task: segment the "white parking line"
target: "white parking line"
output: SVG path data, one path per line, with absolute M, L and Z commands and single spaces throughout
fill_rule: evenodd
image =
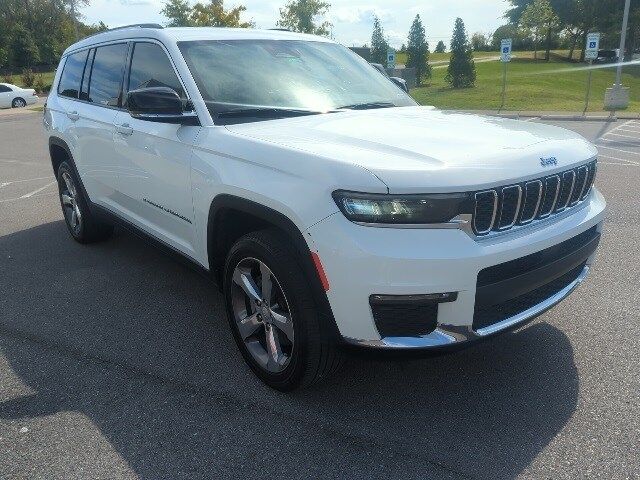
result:
M 606 146 L 607 145 L 602 145 L 598 144 L 598 148 L 602 148 L 628 154 L 636 155 L 640 156 L 640 152 L 636 152 L 625 150 L 620 149 Z M 601 140 L 605 140 L 606 142 L 606 138 Z
M 619 161 L 628 162 L 628 164 L 635 166 L 640 166 L 640 162 L 636 162 L 631 160 L 619 158 L 620 157 L 615 157 L 604 155 L 600 155 L 597 157 L 601 158 L 605 158 Z
M 615 166 L 635 167 L 640 167 L 639 165 L 637 165 L 626 163 L 606 162 L 600 161 L 599 160 L 598 165 Z
M 57 195 L 57 192 L 48 192 L 46 193 L 36 194 L 30 197 L 26 197 L 29 199 L 33 199 Z M 0 203 L 6 203 L 20 200 L 24 200 L 24 198 L 22 197 L 16 197 L 14 198 L 4 199 L 0 200 Z
M 605 135 L 610 135 L 622 137 L 626 138 L 630 138 L 636 140 L 640 139 L 636 136 L 628 135 L 616 133 L 608 133 Z
M 605 135 L 618 130 L 627 126 L 633 122 L 633 120 L 629 120 L 611 129 L 607 132 L 606 131 Z
M 5 182 L 0 183 L 0 188 L 17 183 L 29 182 L 34 181 L 51 179 L 51 175 L 46 177 L 41 177 L 26 179 L 17 180 Z
M 57 182 L 55 180 L 38 189 L 21 196 L 20 199 L 28 198 L 33 196 L 34 195 L 43 191 Z

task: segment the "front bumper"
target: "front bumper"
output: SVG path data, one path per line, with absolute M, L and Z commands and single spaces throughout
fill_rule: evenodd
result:
M 338 212 L 308 230 L 312 245 L 319 254 L 330 284 L 330 289 L 327 293 L 336 323 L 343 338 L 349 344 L 378 349 L 392 350 L 443 349 L 459 346 L 517 327 L 538 316 L 564 299 L 585 279 L 595 255 L 591 254 L 580 267 L 580 271 L 558 291 L 495 323 L 477 328 L 473 327 L 478 273 L 485 268 L 511 261 L 547 249 L 595 227 L 600 233 L 606 204 L 601 194 L 594 188 L 585 202 L 577 209 L 544 222 L 493 237 L 477 239 L 462 230 L 452 229 L 409 229 L 379 228 L 355 225 Z M 436 329 L 427 334 L 404 336 L 381 336 L 375 322 L 369 300 L 371 295 L 421 295 L 456 291 L 456 301 L 438 304 Z

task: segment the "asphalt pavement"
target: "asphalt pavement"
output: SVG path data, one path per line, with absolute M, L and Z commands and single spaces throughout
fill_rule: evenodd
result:
M 221 295 L 203 277 L 121 230 L 110 241 L 83 247 L 70 239 L 63 222 L 38 113 L 0 116 L 0 479 L 42 479 L 319 478 L 640 478 L 640 148 L 640 121 L 596 122 L 555 122 L 594 141 L 601 151 L 598 184 L 609 204 L 600 254 L 586 283 L 567 300 L 526 327 L 458 353 L 422 360 L 388 361 L 354 358 L 337 378 L 299 393 L 281 394 L 264 387 L 242 362 L 225 321 Z

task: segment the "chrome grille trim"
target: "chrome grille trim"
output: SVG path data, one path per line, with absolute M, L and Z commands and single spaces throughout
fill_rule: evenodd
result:
M 596 160 L 587 163 L 566 171 L 532 180 L 475 192 L 475 206 L 471 225 L 471 229 L 476 236 L 487 236 L 504 233 L 512 229 L 538 222 L 561 213 L 567 210 L 572 209 L 586 200 L 594 182 L 597 169 Z M 491 193 L 493 200 L 493 208 L 490 228 L 479 231 L 476 224 L 476 217 L 480 211 L 479 220 L 480 226 L 485 227 L 489 218 L 491 198 L 486 195 Z M 536 203 L 534 209 L 531 204 L 527 205 L 527 201 Z M 511 219 L 511 209 L 515 212 Z
M 585 189 L 582 194 L 581 201 L 585 199 L 589 193 L 594 182 L 597 171 L 597 163 L 594 163 L 587 165 L 588 170 L 587 174 L 587 178 L 585 186 Z
M 575 201 L 570 201 L 569 205 L 570 207 L 575 205 L 583 198 L 584 190 L 587 184 L 588 179 L 589 167 L 586 165 L 583 166 L 576 169 L 576 179 L 579 179 L 580 172 L 585 171 L 584 179 L 581 185 L 574 186 L 579 189 L 578 195 L 571 195 L 572 200 L 575 196 Z
M 521 217 L 519 223 L 523 225 L 531 222 L 537 216 L 540 206 L 542 199 L 543 188 L 543 184 L 541 180 L 536 180 L 525 183 L 525 192 L 524 199 L 525 197 L 525 202 L 522 207 L 523 213 L 525 208 L 527 208 L 527 202 L 529 187 L 538 189 L 536 205 L 533 211 L 533 213 L 529 218 L 525 218 Z M 537 187 L 533 186 L 537 184 Z
M 516 222 L 520 212 L 520 208 L 522 203 L 522 188 L 518 185 L 511 185 L 503 188 L 501 192 L 501 201 L 500 216 L 498 224 L 498 230 L 502 231 L 511 228 Z M 505 192 L 513 189 L 517 189 L 518 193 L 518 198 L 512 219 L 507 223 L 503 225 L 504 204 Z
M 476 192 L 475 194 L 476 206 L 475 204 L 473 223 L 473 229 L 477 235 L 482 235 L 486 234 L 492 230 L 494 226 L 497 213 L 498 195 L 495 190 L 486 190 L 484 191 Z M 477 230 L 475 222 L 476 217 L 477 213 L 478 204 L 477 200 L 478 196 L 482 195 L 487 193 L 492 194 L 494 198 L 493 207 L 493 211 L 491 220 L 489 228 L 481 231 Z
M 546 201 L 546 197 L 549 193 L 549 184 L 551 179 L 556 179 L 555 185 L 556 183 L 555 191 L 553 194 L 554 199 L 548 212 L 544 213 L 540 213 L 539 218 L 541 219 L 549 217 L 553 212 L 555 208 L 560 190 L 561 184 L 561 180 L 559 175 L 554 175 L 545 179 L 545 194 L 544 198 Z
M 567 198 L 563 205 L 557 205 L 555 212 L 560 212 L 564 210 L 568 207 L 573 191 L 575 184 L 575 180 L 576 176 L 575 171 L 571 170 L 563 173 L 562 177 L 562 181 L 559 188 L 559 194 L 563 192 L 565 183 L 565 177 L 571 176 L 571 185 L 567 194 Z

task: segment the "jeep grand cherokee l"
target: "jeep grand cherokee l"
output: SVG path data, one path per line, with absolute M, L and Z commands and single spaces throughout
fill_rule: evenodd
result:
M 223 291 L 231 330 L 247 364 L 267 384 L 282 391 L 308 385 L 336 370 L 347 346 L 373 350 L 434 351 L 456 348 L 523 324 L 561 301 L 584 279 L 591 265 L 602 229 L 605 201 L 594 185 L 597 149 L 577 134 L 551 126 L 438 110 L 417 105 L 407 94 L 348 49 L 325 38 L 280 31 L 209 28 L 165 28 L 141 24 L 100 33 L 76 43 L 64 52 L 45 110 L 44 123 L 66 223 L 73 238 L 82 244 L 107 238 L 116 222 L 143 233 L 153 242 L 178 253 L 212 277 Z

